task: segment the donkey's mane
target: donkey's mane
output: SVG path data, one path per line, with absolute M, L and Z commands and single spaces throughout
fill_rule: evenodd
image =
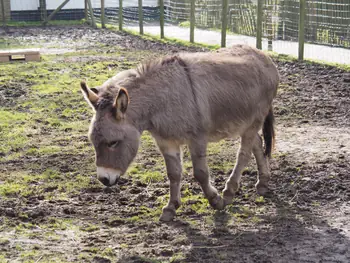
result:
M 183 59 L 177 55 L 168 56 L 156 59 L 149 59 L 140 64 L 136 69 L 136 73 L 135 77 L 136 77 L 133 81 L 133 89 L 139 86 L 137 82 L 141 81 L 145 78 L 149 77 L 155 73 L 159 72 L 164 67 L 177 63 L 187 71 L 187 66 Z M 104 109 L 111 106 L 114 102 L 115 96 L 118 92 L 119 88 L 115 85 L 111 84 L 100 94 L 100 98 L 97 105 L 98 109 Z
M 186 64 L 181 57 L 177 55 L 172 55 L 174 56 L 168 56 L 156 59 L 157 60 L 151 59 L 149 59 L 138 66 L 136 70 L 140 78 L 145 77 L 152 73 L 157 72 L 163 67 L 173 64 L 177 62 L 180 66 L 185 67 L 186 67 Z

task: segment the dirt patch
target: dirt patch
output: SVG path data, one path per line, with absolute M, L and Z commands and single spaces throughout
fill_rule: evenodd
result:
M 273 193 L 270 198 L 259 198 L 255 192 L 257 170 L 254 162 L 244 171 L 241 188 L 233 204 L 222 212 L 214 212 L 204 199 L 200 188 L 191 175 L 191 168 L 188 150 L 184 149 L 184 173 L 182 193 L 183 203 L 174 222 L 166 224 L 157 221 L 163 204 L 167 201 L 169 184 L 165 175 L 164 161 L 149 137 L 144 135 L 141 148 L 129 176 L 125 176 L 115 188 L 105 188 L 96 180 L 93 151 L 87 140 L 88 123 L 92 112 L 77 112 L 71 115 L 66 110 L 87 106 L 77 100 L 68 100 L 64 92 L 60 91 L 47 95 L 36 96 L 29 81 L 24 88 L 17 82 L 5 81 L 0 87 L 1 110 L 16 109 L 31 94 L 32 105 L 55 98 L 55 108 L 47 110 L 44 103 L 42 108 L 28 108 L 28 114 L 44 111 L 45 115 L 30 115 L 34 124 L 20 131 L 30 138 L 28 143 L 0 157 L 0 232 L 0 261 L 119 262 L 350 262 L 349 206 L 350 202 L 350 172 L 349 93 L 349 73 L 333 67 L 275 59 L 281 75 L 281 85 L 275 104 L 277 139 L 276 147 L 271 164 L 272 175 L 271 186 Z M 82 56 L 78 53 L 67 56 L 60 54 L 46 65 L 50 69 L 61 70 L 57 65 L 68 61 L 81 63 L 92 68 L 100 62 L 108 62 L 111 68 L 124 63 L 122 68 L 129 68 L 144 57 L 140 52 L 148 49 L 148 56 L 185 51 L 196 52 L 204 49 L 157 43 L 121 33 L 82 27 L 49 27 L 45 28 L 11 28 L 6 37 L 14 41 L 26 41 L 34 45 L 41 45 L 44 53 L 51 54 L 58 50 L 91 52 Z M 238 145 L 236 141 L 229 140 L 221 144 L 213 144 L 209 149 L 208 160 L 215 185 L 221 192 L 233 166 Z M 156 173 L 164 174 L 164 178 L 152 177 Z M 70 97 L 81 96 L 78 92 L 71 92 Z M 59 75 L 57 81 L 64 87 L 64 82 Z M 56 117 L 63 123 L 53 122 Z M 119 52 L 124 52 L 122 59 Z M 36 131 L 28 132 L 29 128 Z

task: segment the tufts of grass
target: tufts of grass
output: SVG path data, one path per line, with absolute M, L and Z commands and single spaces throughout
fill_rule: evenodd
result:
M 160 172 L 156 171 L 144 171 L 146 172 L 134 174 L 132 177 L 138 180 L 144 184 L 148 184 L 160 182 L 164 180 L 164 177 Z
M 5 196 L 9 197 L 12 196 L 16 196 L 20 195 L 25 197 L 30 195 L 32 194 L 32 190 L 28 189 L 29 188 L 25 185 L 17 183 L 10 183 L 6 182 L 2 184 L 0 184 L 0 196 Z

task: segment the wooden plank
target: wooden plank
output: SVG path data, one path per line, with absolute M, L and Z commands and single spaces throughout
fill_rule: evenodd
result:
M 118 18 L 119 22 L 119 30 L 122 31 L 123 29 L 123 4 L 122 0 L 119 0 L 119 14 Z
M 228 0 L 222 0 L 222 20 L 221 37 L 221 47 L 225 47 L 226 45 L 226 40 L 227 22 L 228 4 Z
M 193 43 L 194 41 L 194 36 L 195 20 L 195 0 L 191 0 L 191 4 L 190 19 L 190 42 Z
M 163 38 L 164 38 L 164 2 L 163 0 L 159 0 L 160 8 L 160 37 Z
M 139 23 L 139 32 L 142 36 L 144 34 L 143 27 L 143 7 L 142 0 L 138 0 L 138 7 Z
M 300 0 L 299 7 L 299 47 L 299 51 L 298 58 L 299 60 L 303 60 L 304 58 L 304 53 L 305 35 L 305 24 L 306 6 L 306 0 Z
M 52 12 L 43 23 L 43 25 L 46 25 L 56 14 L 58 12 L 71 0 L 66 0 L 58 7 L 57 8 L 57 9 Z
M 8 50 L 0 50 L 0 56 L 5 56 L 16 55 L 27 54 L 31 55 L 40 54 L 40 53 L 39 49 L 12 49 Z
M 40 61 L 40 54 L 39 49 L 33 49 L 31 50 L 0 50 L 0 62 L 6 62 L 23 60 L 28 61 Z
M 36 54 L 34 55 L 25 55 L 25 61 L 40 61 L 40 54 Z
M 102 28 L 106 28 L 105 21 L 105 0 L 101 0 L 101 24 Z
M 0 54 L 0 62 L 9 62 L 10 60 L 10 56 L 1 56 Z
M 262 49 L 262 26 L 263 8 L 263 0 L 257 0 L 257 27 L 256 44 L 256 48 L 261 49 Z

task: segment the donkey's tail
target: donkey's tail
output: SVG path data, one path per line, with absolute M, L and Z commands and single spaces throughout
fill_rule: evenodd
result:
M 274 146 L 275 140 L 274 121 L 274 116 L 272 107 L 271 107 L 268 114 L 265 119 L 263 126 L 263 135 L 265 146 L 265 155 L 270 158 L 271 156 L 272 149 Z

